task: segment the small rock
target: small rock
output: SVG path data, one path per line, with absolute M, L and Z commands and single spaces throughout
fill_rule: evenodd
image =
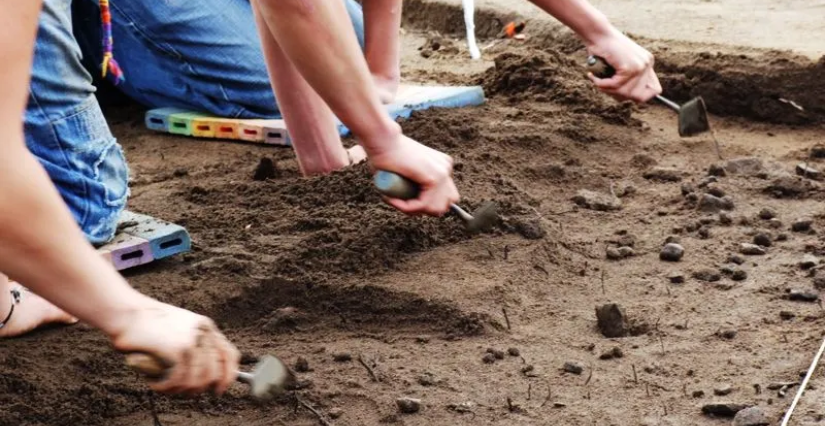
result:
M 714 395 L 719 396 L 725 396 L 730 394 L 733 392 L 733 388 L 728 384 L 723 384 L 718 387 L 714 388 Z
M 729 263 L 733 263 L 737 265 L 741 265 L 745 263 L 745 258 L 737 254 L 732 254 L 728 256 L 727 261 Z
M 512 347 L 507 349 L 509 350 L 507 351 L 510 356 L 516 357 L 520 356 L 520 352 L 518 348 Z
M 189 173 L 189 171 L 187 169 L 183 168 L 178 168 L 173 172 L 173 176 L 176 177 L 183 177 L 188 175 Z
M 722 329 L 717 332 L 717 334 L 719 337 L 727 340 L 731 340 L 735 338 L 738 334 L 737 330 L 733 329 Z
M 721 225 L 728 226 L 733 224 L 733 219 L 728 212 L 720 212 L 719 217 L 719 222 Z
M 824 145 L 819 144 L 812 147 L 810 152 L 810 156 L 814 158 L 825 158 L 825 145 Z
M 404 414 L 413 414 L 419 412 L 421 407 L 421 400 L 419 399 L 404 397 L 396 399 L 396 403 L 400 412 Z
M 343 352 L 341 353 L 337 353 L 333 355 L 333 360 L 337 362 L 348 362 L 352 360 L 352 355 L 349 353 Z
M 709 239 L 711 236 L 710 228 L 706 226 L 702 226 L 698 231 L 698 236 L 702 239 Z
M 613 348 L 604 352 L 600 355 L 599 359 L 603 360 L 607 360 L 621 358 L 624 356 L 623 352 L 620 347 L 616 346 L 618 347 L 613 347 Z
M 579 375 L 583 372 L 585 367 L 582 363 L 574 361 L 569 361 L 564 363 L 563 371 L 573 374 Z
M 618 250 L 623 259 L 624 258 L 635 256 L 635 251 L 632 247 L 622 246 L 624 247 L 619 247 Z
M 343 409 L 342 409 L 338 407 L 332 407 L 328 412 L 329 417 L 333 419 L 337 419 L 341 417 L 344 413 Z
M 719 164 L 713 164 L 709 167 L 708 171 L 708 175 L 713 176 L 719 177 L 723 177 L 727 176 L 727 172 L 724 166 Z
M 696 204 L 699 200 L 699 195 L 696 193 L 691 193 L 686 196 L 685 195 L 685 200 L 691 205 Z
M 543 238 L 546 236 L 546 232 L 539 219 L 530 219 L 528 220 L 516 220 L 514 223 L 515 230 L 523 237 L 528 240 L 538 240 Z
M 622 203 L 619 198 L 609 194 L 605 194 L 587 190 L 580 190 L 574 198 L 573 196 L 573 202 L 582 207 L 598 211 L 611 211 L 620 210 L 622 207 Z
M 716 282 L 721 280 L 721 274 L 713 269 L 705 268 L 707 269 L 702 269 L 695 271 L 692 275 L 695 279 L 706 282 Z
M 430 373 L 424 373 L 420 375 L 419 375 L 417 380 L 419 384 L 426 387 L 433 386 L 437 384 L 437 382 L 434 376 Z
M 608 247 L 606 250 L 606 258 L 610 260 L 620 260 L 624 258 L 624 257 L 617 247 Z
M 743 410 L 749 407 L 743 404 L 731 403 L 714 403 L 710 404 L 707 404 L 702 407 L 702 413 L 709 416 L 728 417 L 734 417 L 738 412 Z
M 491 353 L 487 353 L 482 357 L 482 361 L 487 364 L 491 364 L 495 363 L 496 359 L 496 357 Z
M 728 197 L 721 198 L 710 194 L 704 194 L 699 201 L 698 207 L 700 211 L 711 213 L 716 213 L 722 210 L 732 210 L 734 207 L 732 199 Z
M 695 192 L 695 189 L 693 185 L 689 183 L 683 183 L 680 188 L 683 196 L 687 196 L 687 195 Z
M 626 182 L 621 182 L 616 186 L 615 193 L 616 196 L 621 198 L 631 196 L 637 193 L 637 189 L 632 183 Z
M 775 229 L 779 229 L 783 227 L 783 224 L 781 220 L 777 218 L 773 218 L 768 221 L 768 226 L 771 228 Z
M 732 426 L 769 426 L 771 422 L 764 410 L 758 407 L 749 407 L 738 412 L 735 416 Z
M 747 279 L 748 275 L 747 271 L 744 270 L 740 268 L 738 268 L 731 274 L 731 279 L 735 281 L 743 281 Z
M 609 303 L 596 308 L 596 314 L 599 329 L 604 336 L 610 338 L 623 337 L 628 333 L 626 315 L 623 308 L 619 305 L 614 303 Z
M 792 312 L 788 311 L 780 311 L 779 315 L 781 319 L 786 320 L 790 320 L 796 317 L 796 314 Z
M 769 220 L 774 218 L 777 216 L 776 211 L 770 208 L 763 208 L 759 213 L 758 215 L 760 219 L 765 220 Z
M 753 242 L 757 245 L 763 247 L 771 247 L 772 245 L 772 240 L 771 236 L 765 233 L 758 233 L 758 234 L 754 236 Z
M 623 230 L 618 232 L 622 233 L 616 241 L 615 241 L 618 247 L 627 247 L 631 248 L 635 247 L 636 241 L 635 237 L 633 235 L 626 233 L 625 234 Z
M 692 397 L 696 399 L 704 397 L 705 393 L 705 392 L 701 390 L 697 390 L 692 392 Z
M 725 191 L 718 185 L 716 184 L 709 184 L 706 191 L 709 194 L 719 198 L 723 198 L 727 195 Z
M 681 260 L 684 254 L 684 249 L 681 245 L 674 243 L 667 243 L 662 249 L 660 253 L 660 260 L 672 262 L 677 262 Z
M 788 291 L 787 299 L 793 301 L 816 302 L 819 298 L 819 292 L 815 290 L 811 289 L 792 289 Z
M 654 167 L 644 173 L 643 178 L 650 180 L 654 180 L 664 182 L 678 182 L 683 179 L 684 173 L 680 170 L 674 168 L 660 167 Z
M 752 244 L 744 243 L 740 245 L 740 253 L 747 255 L 764 255 L 767 253 L 766 249 L 758 245 Z
M 492 354 L 497 360 L 501 360 L 505 358 L 505 353 L 504 351 L 492 348 L 488 348 L 486 353 Z
M 766 192 L 772 195 L 776 198 L 785 198 L 798 197 L 803 198 L 807 196 L 808 192 L 820 189 L 820 184 L 797 176 L 782 176 L 773 180 L 765 189 Z
M 447 408 L 458 413 L 472 413 L 474 408 L 476 404 L 471 401 L 461 403 L 457 404 L 448 404 Z
M 686 281 L 685 276 L 682 272 L 676 271 L 674 271 L 669 274 L 667 278 L 673 284 L 682 284 Z
M 309 364 L 307 359 L 303 357 L 298 357 L 295 364 L 294 368 L 296 372 L 302 373 L 309 372 L 310 370 Z
M 818 170 L 804 163 L 801 163 L 796 166 L 796 174 L 803 177 L 819 181 L 822 180 L 822 173 Z
M 776 236 L 775 241 L 779 242 L 783 242 L 788 240 L 789 239 L 788 235 L 784 233 L 781 233 Z
M 535 369 L 533 365 L 525 365 L 521 370 L 522 373 L 529 376 L 533 374 Z
M 666 237 L 664 244 L 680 244 L 681 241 L 680 237 L 673 235 Z
M 806 232 L 810 231 L 813 223 L 813 220 L 809 218 L 801 218 L 793 222 L 790 229 L 794 232 Z
M 802 259 L 799 263 L 799 267 L 804 270 L 811 269 L 819 264 L 819 260 L 817 257 L 810 254 L 805 254 Z

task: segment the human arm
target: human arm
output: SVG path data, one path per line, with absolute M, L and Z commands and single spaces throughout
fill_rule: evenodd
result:
M 585 0 L 530 0 L 536 5 L 552 15 L 576 33 L 584 41 L 590 54 L 599 56 L 616 69 L 616 74 L 613 78 L 599 79 L 591 75 L 590 77 L 598 87 L 610 95 L 622 99 L 629 99 L 643 103 L 662 91 L 661 86 L 653 68 L 654 62 L 653 55 L 623 34 L 611 24 L 605 15 Z
M 277 46 L 311 87 L 358 139 L 375 168 L 396 172 L 420 184 L 422 188 L 420 198 L 413 200 L 388 200 L 394 207 L 408 213 L 444 214 L 449 208 L 449 204 L 458 200 L 458 193 L 452 180 L 452 160 L 447 156 L 403 136 L 399 125 L 390 118 L 382 105 L 367 65 L 358 46 L 354 32 L 347 21 L 343 2 L 320 0 L 256 0 L 254 4 L 260 21 L 268 30 Z M 264 51 L 271 74 L 278 65 L 273 62 L 278 56 Z M 288 107 L 282 112 L 289 117 L 290 111 Z
M 225 389 L 234 378 L 234 369 L 237 365 L 237 352 L 218 331 L 209 319 L 159 302 L 141 294 L 129 286 L 113 267 L 101 258 L 86 240 L 39 163 L 27 150 L 23 140 L 22 118 L 27 99 L 28 82 L 40 1 L 21 3 L 0 16 L 0 83 L 4 94 L 0 99 L 0 201 L 0 270 L 60 308 L 104 332 L 120 351 L 141 351 L 158 357 L 175 366 L 168 379 L 153 386 L 158 390 L 187 392 L 204 390 L 214 385 L 219 392 Z M 2 306 L 3 315 L 9 308 Z M 197 348 L 199 337 L 202 349 Z
M 400 29 L 402 13 L 402 0 L 365 0 L 363 3 L 365 23 L 365 56 L 370 71 L 376 83 L 381 101 L 386 104 L 393 102 L 400 83 Z

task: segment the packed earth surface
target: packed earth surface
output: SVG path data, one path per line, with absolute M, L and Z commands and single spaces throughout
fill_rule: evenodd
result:
M 195 242 L 191 253 L 127 272 L 129 282 L 145 293 L 213 317 L 243 352 L 243 369 L 251 369 L 261 355 L 275 354 L 296 371 L 297 381 L 288 393 L 268 403 L 255 402 L 238 384 L 224 397 L 172 398 L 153 395 L 100 334 L 86 325 L 48 329 L 0 346 L 0 424 L 5 425 L 679 425 L 778 424 L 822 341 L 825 315 L 819 294 L 825 287 L 825 211 L 825 60 L 810 59 L 825 51 L 825 43 L 808 32 L 810 13 L 823 17 L 822 2 L 774 1 L 805 46 L 794 52 L 759 47 L 792 48 L 781 25 L 761 31 L 782 36 L 774 46 L 761 38 L 745 48 L 683 35 L 684 26 L 641 26 L 639 39 L 654 52 L 665 94 L 682 103 L 700 94 L 708 104 L 714 133 L 680 139 L 674 113 L 654 104 L 639 106 L 615 102 L 591 87 L 582 65 L 587 55 L 580 41 L 551 21 L 531 16 L 525 28 L 526 41 L 499 38 L 502 25 L 522 18 L 507 0 L 484 2 L 476 17 L 484 60 L 468 60 L 460 7 L 455 2 L 405 1 L 404 80 L 427 83 L 483 85 L 489 100 L 481 107 L 420 112 L 400 123 L 408 136 L 453 155 L 456 181 L 468 211 L 495 200 L 501 217 L 492 232 L 469 234 L 457 218 L 407 218 L 385 205 L 372 187 L 370 167 L 362 165 L 324 177 L 301 178 L 291 149 L 176 137 L 145 130 L 140 106 L 110 105 L 106 112 L 131 164 L 132 209 L 186 226 Z M 825 420 L 825 376 L 816 373 L 790 424 L 815 425 Z M 744 1 L 702 1 L 727 11 L 732 25 L 744 25 L 736 7 Z M 602 1 L 630 8 L 640 1 Z

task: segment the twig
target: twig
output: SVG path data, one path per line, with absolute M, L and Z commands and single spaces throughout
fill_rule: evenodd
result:
M 798 403 L 807 386 L 810 379 L 813 375 L 822 356 L 825 351 L 825 340 L 824 340 L 815 356 L 797 393 L 790 407 L 786 413 L 780 426 L 787 426 Z
M 507 313 L 506 308 L 502 308 L 502 312 L 505 319 L 506 325 L 508 330 L 511 330 L 511 324 Z
M 547 395 L 545 399 L 540 406 L 541 407 L 543 407 L 551 400 L 552 396 L 552 387 L 548 385 L 548 391 Z
M 604 264 L 602 267 L 600 281 L 601 281 L 601 285 L 602 293 L 604 296 L 606 292 L 605 287 L 605 271 Z
M 665 347 L 661 335 L 658 335 L 658 337 L 661 347 L 663 356 L 666 355 Z
M 358 358 L 359 363 L 366 369 L 374 382 L 379 382 L 381 381 L 376 374 L 373 368 L 367 364 L 362 354 L 360 354 Z
M 650 397 L 650 394 L 649 385 L 650 384 L 646 383 L 645 384 L 646 393 L 647 397 Z
M 164 426 L 160 421 L 157 411 L 155 399 L 155 393 L 149 393 L 150 412 L 152 417 L 153 422 L 153 426 Z
M 296 396 L 296 400 L 300 403 L 299 404 L 314 414 L 318 419 L 321 424 L 325 426 L 335 426 L 325 418 L 323 414 L 313 407 L 308 403 L 300 398 Z
M 510 248 L 508 245 L 505 245 L 503 250 L 504 254 L 504 260 L 507 261 L 509 256 Z
M 683 384 L 683 394 L 686 398 L 688 396 L 687 391 L 687 384 Z
M 589 369 L 589 374 L 584 384 L 584 386 L 587 386 L 591 380 L 593 375 L 593 369 L 591 365 Z
M 635 364 L 631 366 L 633 367 L 632 368 L 634 381 L 635 384 L 638 384 L 638 379 Z
M 527 399 L 528 401 L 531 400 L 532 383 L 528 383 L 528 389 L 527 393 L 528 393 Z

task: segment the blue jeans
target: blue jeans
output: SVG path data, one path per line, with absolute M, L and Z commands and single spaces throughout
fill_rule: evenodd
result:
M 148 107 L 179 107 L 235 118 L 268 118 L 279 114 L 269 81 L 249 0 L 114 0 L 110 2 L 115 54 L 127 80 L 117 87 L 128 96 Z M 45 168 L 89 240 L 95 244 L 105 243 L 114 235 L 119 214 L 124 209 L 128 195 L 128 171 L 122 150 L 111 133 L 95 97 L 92 73 L 99 74 L 102 60 L 100 16 L 97 0 L 45 0 L 40 18 L 25 125 L 27 146 Z M 360 6 L 353 0 L 344 0 L 360 43 L 363 47 L 363 20 Z

